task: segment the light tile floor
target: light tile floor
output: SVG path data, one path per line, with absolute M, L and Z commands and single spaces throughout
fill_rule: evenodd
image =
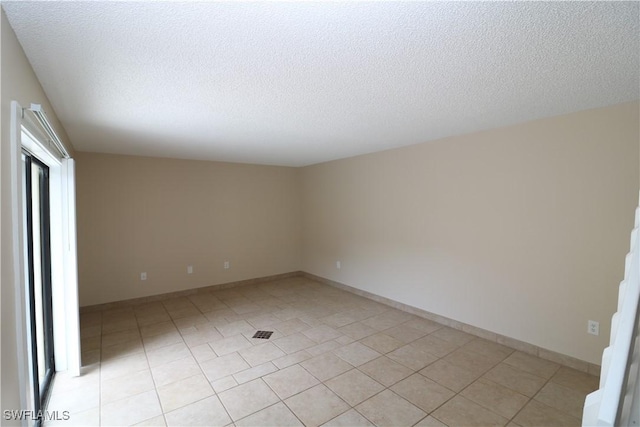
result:
M 472 426 L 476 425 L 545 426 L 579 425 L 585 395 L 597 387 L 597 378 L 447 327 L 331 287 L 300 277 L 252 286 L 238 287 L 101 312 L 87 313 L 81 316 L 83 375 L 74 379 L 60 372 L 55 379 L 48 410 L 71 411 L 68 422 L 47 422 L 51 425 L 246 426 Z M 257 330 L 274 331 L 269 341 L 251 338 Z

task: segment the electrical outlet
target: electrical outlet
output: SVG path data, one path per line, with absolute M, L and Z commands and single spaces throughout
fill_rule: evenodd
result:
M 187 274 L 193 274 L 193 266 L 189 265 L 188 267 L 187 265 Z
M 229 269 L 230 267 L 230 262 L 228 261 L 224 261 L 224 269 Z
M 140 280 L 145 281 L 143 280 L 147 280 L 147 274 L 146 272 L 142 272 L 141 274 L 140 272 Z
M 341 269 L 341 261 L 336 261 L 336 267 L 337 269 Z
M 598 336 L 599 334 L 599 322 L 591 320 L 589 320 L 588 323 L 588 328 L 587 332 L 590 334 Z

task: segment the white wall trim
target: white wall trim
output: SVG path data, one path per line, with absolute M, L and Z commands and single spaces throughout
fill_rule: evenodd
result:
M 10 170 L 12 247 L 14 248 L 13 259 L 15 298 L 16 349 L 18 364 L 19 389 L 22 408 L 33 409 L 31 379 L 31 372 L 29 360 L 30 353 L 27 336 L 26 298 L 24 285 L 25 281 L 24 242 L 22 221 L 23 215 L 23 207 L 21 161 L 21 139 L 22 129 L 21 124 L 22 108 L 18 102 L 12 100 L 11 107 L 10 146 Z M 21 425 L 26 426 L 28 421 L 24 418 Z
M 65 323 L 67 340 L 66 344 L 66 368 L 72 376 L 80 376 L 81 358 L 79 308 L 78 279 L 77 251 L 76 213 L 75 178 L 75 161 L 71 159 L 63 159 L 61 165 L 62 193 L 61 197 L 62 207 L 62 239 L 64 259 L 64 276 L 62 280 L 64 284 L 64 307 L 63 312 L 66 317 Z

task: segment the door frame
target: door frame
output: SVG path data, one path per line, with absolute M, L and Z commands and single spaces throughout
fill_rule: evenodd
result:
M 53 332 L 53 319 L 51 255 L 51 241 L 50 237 L 51 229 L 50 194 L 50 174 L 49 167 L 27 150 L 23 148 L 22 152 L 25 157 L 24 166 L 24 185 L 26 196 L 25 205 L 27 260 L 29 320 L 30 332 L 30 346 L 34 408 L 36 412 L 45 409 L 55 372 L 55 361 L 54 352 L 55 344 Z M 33 236 L 34 219 L 32 201 L 33 197 L 33 181 L 32 168 L 35 163 L 42 169 L 43 173 L 40 184 L 41 192 L 36 196 L 40 198 L 39 204 L 40 232 L 41 239 L 40 246 L 40 254 L 42 274 L 42 297 L 44 348 L 46 369 L 44 383 L 44 389 L 41 388 L 37 353 L 38 347 L 36 317 L 35 288 L 36 284 L 35 275 Z
M 51 227 L 50 226 L 51 250 L 52 301 L 55 371 L 68 371 L 71 376 L 80 376 L 81 361 L 77 261 L 75 183 L 75 163 L 73 159 L 64 159 L 53 149 L 38 141 L 46 133 L 32 120 L 25 115 L 22 106 L 16 101 L 11 102 L 10 151 L 11 219 L 15 306 L 16 353 L 18 366 L 18 379 L 20 388 L 21 408 L 28 410 L 33 409 L 33 391 L 31 386 L 28 339 L 28 326 L 26 320 L 25 269 L 25 252 L 22 222 L 24 217 L 22 199 L 22 151 L 23 147 L 35 155 L 49 167 Z M 27 426 L 27 420 L 23 418 L 23 425 Z

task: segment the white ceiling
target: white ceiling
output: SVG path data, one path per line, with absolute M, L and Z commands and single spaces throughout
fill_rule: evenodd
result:
M 2 6 L 75 149 L 82 151 L 298 166 L 397 147 L 640 98 L 640 2 L 348 2 L 71 2 L 2 2 Z

